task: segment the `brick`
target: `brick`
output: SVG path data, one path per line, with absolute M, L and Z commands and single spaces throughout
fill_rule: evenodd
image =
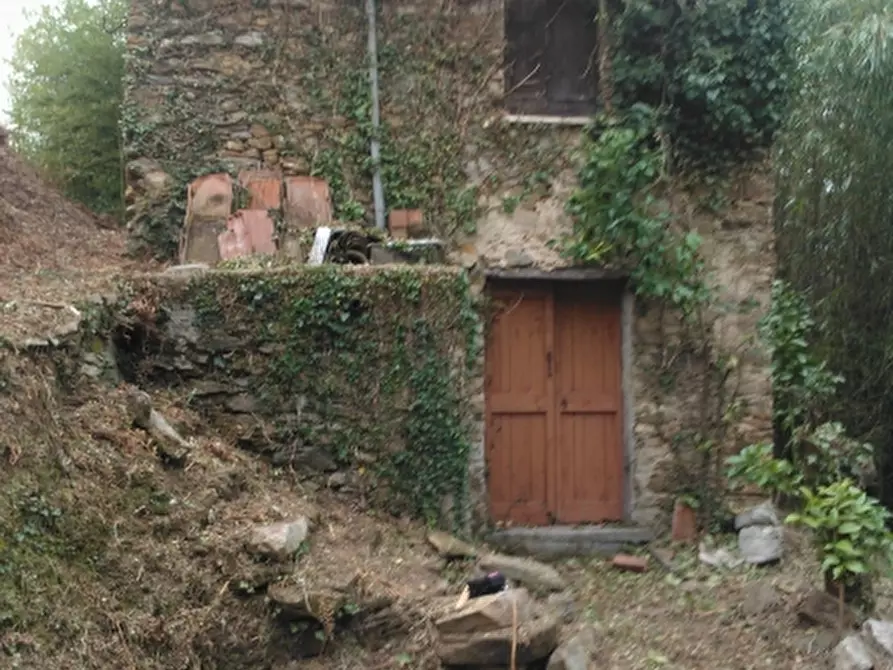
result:
M 684 543 L 692 543 L 696 541 L 697 537 L 697 528 L 695 510 L 680 501 L 676 503 L 673 514 L 671 535 L 673 541 Z
M 396 239 L 403 239 L 420 235 L 423 229 L 423 214 L 421 209 L 398 209 L 390 211 L 388 219 L 388 226 L 391 236 Z
M 613 567 L 620 570 L 635 572 L 645 572 L 648 567 L 648 561 L 647 557 L 642 557 L 623 554 L 618 554 L 613 558 L 612 563 Z

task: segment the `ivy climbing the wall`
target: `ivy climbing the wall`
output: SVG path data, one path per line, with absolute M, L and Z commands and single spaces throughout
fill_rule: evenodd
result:
M 270 453 L 276 463 L 291 464 L 308 450 L 323 451 L 341 467 L 363 479 L 370 495 L 387 509 L 463 528 L 468 510 L 467 479 L 470 413 L 467 381 L 477 362 L 477 317 L 466 277 L 460 272 L 406 266 L 374 270 L 325 266 L 304 270 L 218 272 L 194 278 L 191 282 L 145 283 L 133 287 L 132 294 L 156 305 L 154 329 L 167 333 L 140 365 L 139 382 L 146 386 L 170 384 L 189 395 L 197 377 L 219 389 L 214 400 L 193 395 L 193 400 L 214 414 L 236 405 L 260 417 L 264 426 L 259 444 L 243 434 L 233 436 L 245 446 Z M 184 312 L 196 334 L 190 341 L 180 329 Z M 190 371 L 170 377 L 172 368 Z M 446 504 L 451 518 L 443 519 Z
M 698 252 L 702 240 L 694 231 L 681 233 L 673 227 L 669 210 L 660 199 L 661 173 L 664 157 L 654 139 L 656 123 L 654 110 L 644 105 L 637 105 L 623 115 L 600 120 L 591 127 L 584 148 L 584 163 L 579 174 L 579 187 L 568 203 L 568 210 L 573 218 L 573 231 L 563 242 L 563 252 L 573 261 L 584 264 L 607 264 L 626 269 L 630 272 L 637 293 L 643 297 L 665 300 L 688 316 L 711 297 L 704 281 L 704 263 Z
M 614 101 L 621 110 L 642 102 L 659 110 L 659 128 L 675 166 L 681 168 L 715 169 L 738 163 L 755 150 L 769 146 L 784 119 L 791 66 L 790 25 L 791 4 L 785 0 L 712 0 L 696 3 L 673 0 L 628 1 L 614 14 L 613 29 L 616 45 L 613 53 Z

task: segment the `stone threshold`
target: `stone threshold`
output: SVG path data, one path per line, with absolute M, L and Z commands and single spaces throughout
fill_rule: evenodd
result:
M 506 553 L 527 555 L 545 559 L 553 559 L 580 556 L 612 556 L 630 545 L 644 545 L 654 540 L 654 534 L 650 529 L 632 525 L 604 526 L 557 526 L 512 528 L 493 532 L 487 537 L 487 543 Z

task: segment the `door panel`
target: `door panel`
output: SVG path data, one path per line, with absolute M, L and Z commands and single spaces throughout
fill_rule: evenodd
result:
M 494 520 L 519 524 L 540 525 L 548 523 L 547 451 L 550 440 L 554 402 L 547 362 L 551 344 L 550 340 L 552 313 L 550 294 L 540 291 L 492 295 L 497 311 L 490 326 L 486 356 L 487 440 L 487 458 L 491 511 Z
M 623 489 L 624 473 L 621 422 L 621 321 L 619 295 L 574 287 L 557 291 L 555 302 L 555 392 L 557 429 L 553 461 L 557 470 L 555 478 L 555 517 L 561 523 L 586 523 L 621 520 L 623 516 Z

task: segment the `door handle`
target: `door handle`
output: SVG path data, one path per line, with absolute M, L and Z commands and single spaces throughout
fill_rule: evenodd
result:
M 560 409 L 564 412 L 567 408 L 567 402 L 566 398 L 562 398 L 560 402 Z
M 548 377 L 552 377 L 553 373 L 553 362 L 552 353 L 550 350 L 546 355 L 547 369 L 547 373 Z

